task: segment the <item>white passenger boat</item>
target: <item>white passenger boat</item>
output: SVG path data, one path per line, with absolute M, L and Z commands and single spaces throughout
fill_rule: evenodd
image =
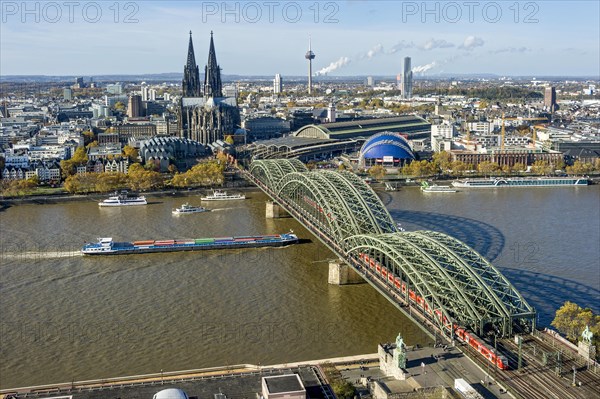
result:
M 213 201 L 236 200 L 242 200 L 246 198 L 244 194 L 229 194 L 225 191 L 219 190 L 214 190 L 212 194 L 201 198 L 202 201 Z
M 185 203 L 180 207 L 173 210 L 172 213 L 176 215 L 192 213 L 197 213 L 209 211 L 205 208 L 200 206 L 193 206 L 188 203 Z
M 497 177 L 493 177 L 485 179 L 469 179 L 457 180 L 452 183 L 452 186 L 464 188 L 486 188 L 509 187 L 545 187 L 568 186 L 585 186 L 589 185 L 589 179 L 586 177 L 577 177 L 515 177 L 509 178 Z
M 426 193 L 454 193 L 458 191 L 452 187 L 448 186 L 440 185 L 430 185 L 426 182 L 423 182 L 421 186 L 421 190 Z
M 101 207 L 107 207 L 128 206 L 143 205 L 147 205 L 146 197 L 135 194 L 128 193 L 125 189 L 119 193 L 118 191 L 112 196 L 102 201 L 97 204 Z

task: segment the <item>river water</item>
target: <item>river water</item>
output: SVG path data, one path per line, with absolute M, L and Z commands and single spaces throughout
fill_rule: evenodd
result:
M 328 263 L 334 256 L 293 219 L 266 220 L 264 216 L 266 195 L 252 191 L 248 200 L 211 204 L 212 212 L 175 216 L 170 211 L 184 202 L 200 204 L 198 196 L 152 198 L 148 207 L 98 208 L 97 199 L 53 204 L 28 204 L 12 206 L 0 211 L 0 387 L 4 388 L 242 363 L 269 364 L 375 352 L 378 342 L 392 341 L 400 331 L 408 344 L 428 344 L 427 336 L 367 284 L 340 287 L 327 285 Z M 459 192 L 455 194 L 422 194 L 418 188 L 406 188 L 394 193 L 379 193 L 394 218 L 407 230 L 430 229 L 445 232 L 465 241 L 493 262 L 539 311 L 542 325 L 550 322 L 554 311 L 567 299 L 600 311 L 600 186 L 574 188 L 503 189 Z M 74 254 L 84 242 L 103 236 L 125 241 L 166 238 L 190 238 L 287 232 L 291 229 L 308 242 L 286 248 L 155 254 L 109 257 L 82 257 Z

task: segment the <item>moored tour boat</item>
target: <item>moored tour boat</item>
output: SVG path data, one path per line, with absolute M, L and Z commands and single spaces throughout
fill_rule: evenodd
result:
M 453 181 L 451 186 L 465 188 L 485 188 L 508 187 L 545 187 L 568 186 L 585 186 L 589 185 L 589 179 L 586 177 L 515 177 L 511 178 L 493 177 L 485 179 L 464 179 Z
M 448 186 L 438 185 L 430 185 L 426 182 L 423 182 L 421 186 L 421 190 L 426 193 L 454 193 L 458 191 L 452 187 Z
M 120 192 L 115 192 L 114 195 L 102 201 L 97 204 L 101 207 L 131 206 L 140 205 L 148 205 L 145 196 L 140 196 L 136 194 L 130 193 L 124 190 Z

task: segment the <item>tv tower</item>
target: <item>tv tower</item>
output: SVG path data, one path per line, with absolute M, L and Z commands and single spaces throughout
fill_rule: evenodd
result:
M 311 47 L 311 40 L 309 36 L 309 48 L 306 54 L 305 53 L 305 57 L 308 61 L 308 94 L 312 94 L 312 61 L 315 57 L 315 54 L 312 52 Z

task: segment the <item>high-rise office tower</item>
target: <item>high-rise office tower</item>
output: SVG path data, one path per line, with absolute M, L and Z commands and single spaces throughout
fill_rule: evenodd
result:
M 282 83 L 281 76 L 280 74 L 276 74 L 274 80 L 274 94 L 278 94 L 282 92 Z
M 406 99 L 410 99 L 412 96 L 413 76 L 411 68 L 411 57 L 405 57 L 404 60 L 403 71 L 401 77 L 401 90 L 402 98 Z
M 134 118 L 142 116 L 142 97 L 139 95 L 133 95 L 129 97 L 128 105 L 127 114 L 129 118 Z
M 144 85 L 141 88 L 141 95 L 142 101 L 148 101 L 149 99 L 149 90 L 148 86 Z
M 544 99 L 544 106 L 549 110 L 547 111 L 553 112 L 557 110 L 558 108 L 556 101 L 556 91 L 555 87 L 547 87 L 545 88 Z

